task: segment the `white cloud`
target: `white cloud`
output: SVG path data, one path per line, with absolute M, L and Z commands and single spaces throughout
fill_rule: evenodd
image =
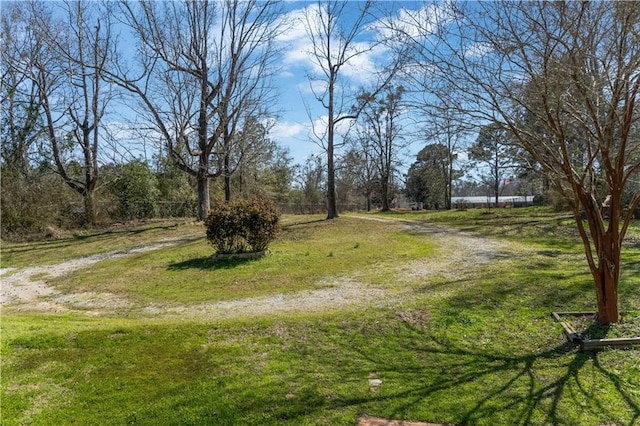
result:
M 269 134 L 272 140 L 281 146 L 286 147 L 293 159 L 294 163 L 300 164 L 304 163 L 305 159 L 311 154 L 317 154 L 322 152 L 320 146 L 314 143 L 314 139 L 311 135 L 311 122 L 300 123 L 289 121 L 277 121 L 270 130 Z
M 294 139 L 303 140 L 309 140 L 315 132 L 315 136 L 323 136 L 326 132 L 328 121 L 328 115 L 320 115 L 311 122 L 300 123 L 283 121 L 278 121 L 274 123 L 269 132 L 270 137 L 277 141 Z M 352 123 L 348 120 L 343 120 L 336 125 L 336 135 L 345 136 L 348 132 Z
M 328 124 L 328 115 L 322 115 L 315 119 L 313 124 L 315 131 L 317 135 L 323 135 L 326 131 Z M 349 132 L 353 123 L 353 120 L 342 120 L 335 125 L 335 135 L 342 137 L 346 136 Z
M 287 31 L 280 33 L 276 40 L 283 43 L 296 41 L 306 37 L 307 33 L 304 24 L 304 19 L 307 8 L 302 9 L 297 9 L 282 15 L 276 25 L 287 28 Z
M 327 82 L 323 80 L 310 80 L 312 81 L 307 80 L 298 84 L 298 89 L 301 94 L 319 94 L 323 93 L 327 86 Z
M 484 42 L 480 42 L 470 45 L 465 51 L 465 56 L 470 58 L 477 57 L 481 57 L 486 55 L 492 52 L 493 50 L 492 46 L 488 43 Z
M 313 123 L 312 129 L 314 129 L 316 135 L 320 136 L 321 135 L 325 135 L 328 124 L 328 116 L 326 115 L 322 115 L 315 119 Z
M 307 12 L 311 6 L 294 10 L 282 16 L 278 25 L 288 29 L 278 36 L 276 41 L 282 44 L 284 48 L 283 61 L 285 66 L 301 66 L 306 67 L 311 65 L 310 53 L 312 46 L 305 25 L 305 17 Z
M 320 23 L 313 19 L 319 15 L 317 4 L 313 4 L 301 9 L 297 9 L 288 13 L 281 18 L 282 24 L 290 28 L 278 38 L 279 42 L 284 44 L 283 64 L 287 67 L 299 67 L 305 69 L 311 75 L 324 76 L 323 69 L 313 54 L 313 45 L 309 35 L 308 26 L 316 33 L 321 32 Z M 375 77 L 379 64 L 389 56 L 387 48 L 381 45 L 373 45 L 376 36 L 374 32 L 370 41 L 359 41 L 352 43 L 347 55 L 351 57 L 341 70 L 340 74 L 358 84 L 365 84 Z M 335 47 L 340 45 L 339 39 L 333 39 L 332 43 Z M 364 30 L 370 32 L 377 31 L 375 27 L 368 27 Z M 309 92 L 308 86 L 303 92 Z M 338 58 L 333 58 L 335 64 Z
M 371 47 L 371 43 L 354 43 L 350 53 L 354 55 L 344 67 L 343 69 L 346 76 L 360 82 L 365 82 L 369 80 L 371 76 L 376 74 L 377 69 L 376 64 L 376 59 L 375 54 Z
M 276 140 L 285 139 L 289 139 L 298 137 L 307 131 L 307 127 L 299 123 L 285 122 L 276 122 L 269 132 L 270 137 Z
M 429 4 L 417 10 L 401 8 L 395 16 L 387 18 L 376 24 L 372 25 L 372 28 L 379 32 L 381 36 L 388 38 L 398 37 L 401 41 L 405 41 L 407 38 L 416 40 L 433 35 L 439 25 L 442 25 L 450 20 L 449 14 L 449 5 L 445 2 L 434 4 Z

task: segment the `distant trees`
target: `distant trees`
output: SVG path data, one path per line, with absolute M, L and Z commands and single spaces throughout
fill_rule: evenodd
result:
M 514 173 L 517 167 L 516 150 L 510 141 L 511 135 L 509 131 L 505 130 L 502 126 L 494 124 L 490 124 L 482 127 L 474 144 L 469 147 L 469 158 L 478 164 L 482 165 L 482 170 L 486 171 L 480 175 L 484 182 L 492 187 L 495 204 L 498 205 L 499 199 L 502 189 L 513 181 Z
M 260 143 L 250 139 L 244 142 L 253 147 L 254 153 L 246 153 L 228 182 L 225 178 L 223 192 L 227 200 L 227 184 L 239 198 L 256 197 L 267 197 L 276 202 L 286 202 L 292 184 L 294 180 L 294 168 L 288 150 L 280 147 L 274 142 L 266 138 Z
M 358 126 L 358 138 L 363 151 L 363 158 L 369 158 L 375 168 L 378 186 L 378 191 L 383 211 L 389 211 L 391 199 L 390 188 L 393 175 L 401 163 L 401 155 L 405 145 L 402 133 L 401 117 L 403 113 L 402 97 L 404 92 L 404 86 L 388 86 L 377 96 L 367 93 L 360 95 L 358 99 L 360 104 L 359 109 L 361 109 Z
M 372 209 L 373 198 L 379 188 L 379 174 L 375 162 L 374 153 L 370 148 L 370 141 L 365 137 L 358 136 L 348 140 L 352 147 L 343 155 L 339 170 L 339 177 L 341 181 L 346 182 L 354 191 L 365 199 L 365 207 L 368 212 Z
M 107 106 L 112 97 L 112 90 L 102 79 L 104 71 L 110 64 L 113 56 L 111 25 L 109 19 L 100 17 L 99 7 L 82 1 L 55 5 L 32 1 L 24 4 L 9 3 L 3 6 L 8 13 L 2 16 L 3 36 L 2 76 L 3 102 L 7 107 L 3 120 L 3 132 L 2 155 L 5 165 L 25 175 L 35 163 L 28 158 L 35 143 L 39 143 L 38 160 L 41 166 L 48 166 L 57 172 L 68 186 L 82 196 L 84 201 L 84 221 L 90 225 L 96 222 L 95 194 L 97 189 L 100 150 L 105 141 L 104 118 Z
M 296 178 L 296 185 L 299 189 L 303 198 L 303 203 L 310 205 L 318 205 L 322 203 L 326 200 L 326 166 L 320 156 L 310 156 L 300 168 Z
M 424 115 L 423 123 L 425 132 L 425 138 L 432 144 L 442 146 L 437 149 L 436 157 L 445 164 L 442 169 L 444 181 L 444 208 L 448 210 L 452 208 L 452 199 L 455 180 L 460 178 L 464 174 L 463 168 L 459 163 L 459 154 L 465 150 L 472 127 L 455 97 L 451 95 L 451 88 L 446 86 L 437 88 L 429 101 L 424 99 L 416 106 Z
M 422 202 L 426 208 L 431 208 L 438 209 L 447 205 L 447 187 L 449 183 L 451 154 L 447 146 L 443 144 L 428 144 L 417 154 L 416 161 L 409 167 L 405 189 L 407 197 L 417 202 Z
M 269 152 L 269 155 L 262 160 L 254 176 L 253 185 L 256 189 L 255 193 L 263 196 L 267 196 L 275 202 L 281 204 L 285 203 L 289 200 L 295 179 L 296 167 L 288 149 L 279 146 L 272 141 L 271 144 L 272 148 Z
M 237 174 L 239 182 L 238 188 L 240 193 L 243 191 L 244 182 L 249 173 L 259 167 L 262 157 L 268 153 L 270 148 L 270 142 L 267 135 L 267 128 L 255 118 L 251 117 L 244 121 L 242 128 L 237 130 L 233 136 L 229 135 L 230 141 L 223 157 L 223 167 L 224 197 L 225 201 L 230 201 L 232 197 L 232 176 Z
M 337 151 L 346 145 L 346 140 L 339 138 L 338 131 L 340 125 L 350 126 L 363 110 L 390 82 L 402 63 L 402 55 L 396 55 L 391 50 L 386 53 L 380 72 L 368 70 L 367 78 L 373 81 L 371 90 L 366 95 L 354 89 L 354 82 L 346 77 L 348 67 L 362 60 L 376 48 L 383 45 L 382 37 L 367 41 L 361 41 L 362 35 L 374 28 L 372 24 L 375 20 L 372 1 L 356 2 L 329 0 L 319 0 L 316 5 L 306 8 L 304 23 L 311 45 L 310 57 L 315 69 L 309 73 L 308 77 L 311 90 L 315 99 L 326 112 L 326 116 L 314 124 L 313 132 L 317 142 L 325 151 L 327 158 L 327 220 L 338 217 L 336 186 L 336 161 Z M 359 9 L 354 11 L 354 4 L 358 5 Z
M 157 184 L 158 195 L 157 198 L 157 214 L 161 217 L 197 217 L 197 196 L 194 190 L 196 185 L 194 177 L 183 172 L 176 167 L 172 160 L 163 155 L 157 155 L 150 168 L 154 171 Z
M 115 215 L 118 219 L 125 220 L 151 218 L 155 216 L 159 199 L 160 191 L 158 187 L 158 180 L 156 176 L 145 162 L 139 160 L 135 160 L 119 167 L 117 177 L 108 183 L 108 188 L 114 198 L 118 201 Z
M 31 56 L 36 54 L 43 42 L 35 27 L 30 24 L 30 9 L 14 2 L 8 2 L 2 5 L 3 12 L 0 16 L 0 28 L 2 35 L 0 39 L 0 68 L 1 72 L 0 99 L 2 106 L 0 110 L 0 155 L 2 160 L 3 176 L 6 180 L 8 175 L 26 177 L 31 170 L 30 157 L 43 134 L 44 128 L 41 118 L 41 111 L 37 85 L 32 77 L 29 61 Z

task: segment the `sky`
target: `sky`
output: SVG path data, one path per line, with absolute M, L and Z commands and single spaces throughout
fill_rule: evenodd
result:
M 291 2 L 286 3 L 287 12 L 282 21 L 292 23 L 291 29 L 282 35 L 278 41 L 284 45 L 284 53 L 282 59 L 282 69 L 275 78 L 278 94 L 280 114 L 270 132 L 270 137 L 280 145 L 288 148 L 295 163 L 301 164 L 311 155 L 320 155 L 324 152 L 319 144 L 315 142 L 311 130 L 313 121 L 321 124 L 326 117 L 326 111 L 314 97 L 310 87 L 309 74 L 320 71 L 311 54 L 312 46 L 301 19 L 309 9 L 317 6 L 316 2 Z M 378 47 L 372 51 L 357 56 L 340 71 L 343 83 L 353 89 L 370 86 L 374 79 L 376 70 L 392 54 L 384 48 Z M 393 7 L 393 17 L 402 14 L 406 10 L 418 10 L 422 3 L 405 1 L 403 2 L 378 2 L 377 7 Z M 370 27 L 357 41 L 361 47 L 380 36 L 380 31 Z M 347 20 L 353 19 L 358 12 L 362 2 L 351 1 L 347 6 Z M 345 131 L 348 126 L 344 125 L 341 130 Z M 417 146 L 413 155 L 421 148 Z
M 312 155 L 324 155 L 324 151 L 313 134 L 312 128 L 326 128 L 326 111 L 314 97 L 310 87 L 319 87 L 320 81 L 310 82 L 309 75 L 318 74 L 320 70 L 312 55 L 312 44 L 305 28 L 303 18 L 308 11 L 318 7 L 318 1 L 298 1 L 284 0 L 284 11 L 279 21 L 288 28 L 277 40 L 283 50 L 280 60 L 281 67 L 274 79 L 277 103 L 273 108 L 277 115 L 272 122 L 269 137 L 279 145 L 288 149 L 294 164 L 302 164 Z M 354 57 L 340 70 L 341 80 L 340 86 L 353 93 L 362 88 L 370 88 L 376 77 L 376 70 L 384 64 L 391 56 L 391 52 L 381 45 Z M 373 9 L 382 16 L 382 10 L 386 8 L 389 19 L 395 20 L 411 11 L 421 11 L 425 14 L 431 14 L 430 6 L 424 6 L 424 2 L 408 1 L 388 1 L 381 0 L 374 2 Z M 138 133 L 132 134 L 131 127 L 126 125 L 127 115 L 137 110 L 128 99 L 121 117 L 116 116 L 112 117 L 112 127 L 110 131 L 118 140 L 131 141 L 139 140 Z M 382 30 L 375 26 L 375 19 L 368 19 L 366 30 L 356 38 L 355 47 L 364 49 L 381 36 Z M 348 1 L 342 23 L 348 28 L 359 12 L 363 2 L 359 1 Z M 124 155 L 132 154 L 149 160 L 153 150 L 152 146 L 135 147 L 135 143 L 127 148 Z M 133 60 L 135 43 L 124 43 L 126 60 Z M 417 141 L 415 146 L 409 150 L 409 156 L 407 162 L 411 160 L 427 141 Z M 345 121 L 337 130 L 344 133 L 349 126 L 349 122 Z M 122 29 L 122 38 L 126 40 L 130 35 L 129 29 Z M 57 12 L 62 13 L 62 5 L 58 4 Z M 350 101 L 345 107 L 350 107 Z

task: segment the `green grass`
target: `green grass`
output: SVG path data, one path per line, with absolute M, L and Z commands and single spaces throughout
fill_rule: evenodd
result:
M 65 314 L 24 312 L 8 307 L 2 311 L 2 424 L 163 425 L 353 425 L 360 415 L 472 425 L 591 425 L 604 424 L 631 425 L 640 422 L 640 349 L 609 350 L 583 355 L 564 340 L 559 325 L 552 322 L 549 311 L 594 309 L 593 289 L 579 245 L 566 219 L 545 211 L 523 209 L 484 214 L 480 211 L 383 215 L 388 218 L 438 222 L 483 235 L 515 241 L 532 248 L 452 278 L 445 276 L 400 277 L 397 267 L 419 260 L 436 261 L 447 251 L 431 242 L 429 235 L 409 232 L 392 224 L 346 217 L 327 222 L 315 217 L 286 217 L 282 237 L 271 246 L 272 255 L 258 260 L 212 264 L 211 249 L 204 240 L 186 242 L 181 245 L 103 262 L 51 282 L 61 291 L 110 291 L 134 300 L 137 307 L 150 303 L 185 305 L 311 290 L 330 277 L 356 277 L 360 283 L 403 296 L 366 307 L 356 306 L 317 313 L 276 313 L 254 317 L 192 320 L 139 314 L 135 309 L 96 317 L 78 312 Z M 621 309 L 631 311 L 640 307 L 640 246 L 624 250 L 624 280 L 620 288 Z M 164 238 L 161 231 L 140 231 L 138 239 L 123 241 L 120 234 L 88 236 L 85 240 L 71 243 L 82 254 L 93 253 L 103 245 L 134 246 Z M 58 253 L 34 243 L 31 253 L 41 253 L 51 261 L 66 259 L 74 252 Z M 10 261 L 12 265 L 28 264 L 23 245 Z M 190 235 L 190 224 L 165 231 Z M 377 388 L 368 384 L 371 377 L 383 381 Z M 640 236 L 637 224 L 631 236 Z
M 392 212 L 387 215 L 415 220 L 446 224 L 464 231 L 479 233 L 488 236 L 498 236 L 518 240 L 526 236 L 529 243 L 538 241 L 548 245 L 551 238 L 556 245 L 581 245 L 574 219 L 571 213 L 563 212 L 555 212 L 545 207 L 533 207 L 524 209 L 479 209 L 440 211 L 420 211 Z
M 141 304 L 158 303 L 184 303 L 211 302 L 269 295 L 275 293 L 287 293 L 316 288 L 324 277 L 334 277 L 356 273 L 375 277 L 379 272 L 365 270 L 371 265 L 378 265 L 383 269 L 394 262 L 416 259 L 433 254 L 434 246 L 424 239 L 415 238 L 400 231 L 388 232 L 386 224 L 349 218 L 341 218 L 335 221 L 324 221 L 314 217 L 298 217 L 285 220 L 282 237 L 271 246 L 271 255 L 257 260 L 213 261 L 212 248 L 204 238 L 175 247 L 144 253 L 134 256 L 104 261 L 92 267 L 52 282 L 61 290 L 88 291 L 105 291 L 117 294 L 125 293 Z
M 146 224 L 134 227 L 114 226 L 108 229 L 96 231 L 79 231 L 61 238 L 32 242 L 24 242 L 18 243 L 2 241 L 2 249 L 0 259 L 0 267 L 22 267 L 51 264 L 82 256 L 87 256 L 117 250 L 132 248 L 169 239 L 183 238 L 188 239 L 203 236 L 203 225 L 180 219 L 173 220 L 151 221 Z

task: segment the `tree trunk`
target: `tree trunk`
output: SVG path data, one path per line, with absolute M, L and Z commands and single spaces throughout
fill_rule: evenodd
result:
M 225 173 L 224 178 L 224 183 L 225 201 L 230 203 L 231 199 L 231 180 L 229 175 Z
M 601 238 L 602 243 L 598 250 L 598 262 L 597 269 L 593 272 L 596 295 L 598 314 L 598 322 L 602 324 L 610 324 L 618 321 L 618 309 L 617 290 L 619 279 L 619 270 L 620 248 L 618 244 L 613 242 L 614 239 L 610 227 Z
M 335 129 L 334 112 L 333 108 L 334 104 L 334 75 L 330 76 L 329 89 L 328 127 L 327 144 L 327 219 L 333 219 L 338 217 L 335 183 L 334 150 L 334 137 Z
M 85 224 L 91 225 L 95 225 L 97 221 L 96 204 L 95 197 L 93 191 L 88 191 L 83 195 L 84 209 L 84 216 Z
M 598 311 L 597 316 L 597 321 L 602 324 L 610 324 L 618 322 L 619 316 L 617 294 L 617 279 L 614 275 L 610 274 L 606 267 L 603 267 L 601 276 L 595 281 L 597 298 L 597 307 Z
M 445 179 L 446 184 L 445 205 L 446 210 L 452 210 L 452 196 L 453 174 L 453 162 L 454 160 L 451 154 L 451 149 L 449 149 L 448 160 L 448 166 L 445 173 L 446 174 Z
M 225 154 L 224 159 L 224 183 L 225 201 L 230 203 L 231 199 L 231 180 L 230 161 L 229 154 Z
M 494 185 L 495 207 L 498 208 L 499 206 L 500 182 L 499 180 L 500 176 L 499 169 L 500 171 L 499 164 L 499 158 L 498 153 L 496 148 L 496 152 L 494 158 L 493 171 Z
M 337 204 L 335 186 L 335 171 L 333 157 L 333 146 L 328 152 L 328 165 L 327 169 L 328 173 L 327 182 L 327 219 L 333 219 L 338 217 Z
M 382 176 L 381 179 L 381 189 L 382 207 L 382 211 L 386 212 L 391 210 L 390 209 L 389 197 L 388 195 L 389 189 L 388 180 L 389 180 L 388 176 Z
M 594 281 L 597 306 L 597 321 L 601 324 L 610 324 L 618 322 L 619 318 L 617 290 L 620 276 L 621 236 L 619 230 L 621 207 L 620 199 L 622 195 L 617 191 L 612 191 L 611 204 L 609 208 L 609 222 L 606 229 L 599 206 L 588 195 L 582 194 L 581 203 L 588 223 L 590 238 L 583 224 L 579 211 L 575 211 L 579 231 L 583 241 L 587 258 Z
M 200 173 L 197 177 L 198 206 L 198 220 L 204 220 L 207 216 L 210 210 L 209 187 L 209 180 L 206 174 Z
M 616 323 L 619 318 L 617 292 L 620 274 L 620 264 L 621 248 L 619 230 L 619 220 L 621 212 L 620 205 L 620 194 L 612 190 L 611 204 L 609 208 L 609 222 L 608 227 L 604 233 L 600 238 L 601 244 L 597 246 L 598 254 L 598 261 L 597 276 L 594 275 L 594 282 L 596 286 L 596 290 L 598 313 L 598 322 L 602 324 L 607 324 Z M 603 220 L 599 216 L 597 220 Z

